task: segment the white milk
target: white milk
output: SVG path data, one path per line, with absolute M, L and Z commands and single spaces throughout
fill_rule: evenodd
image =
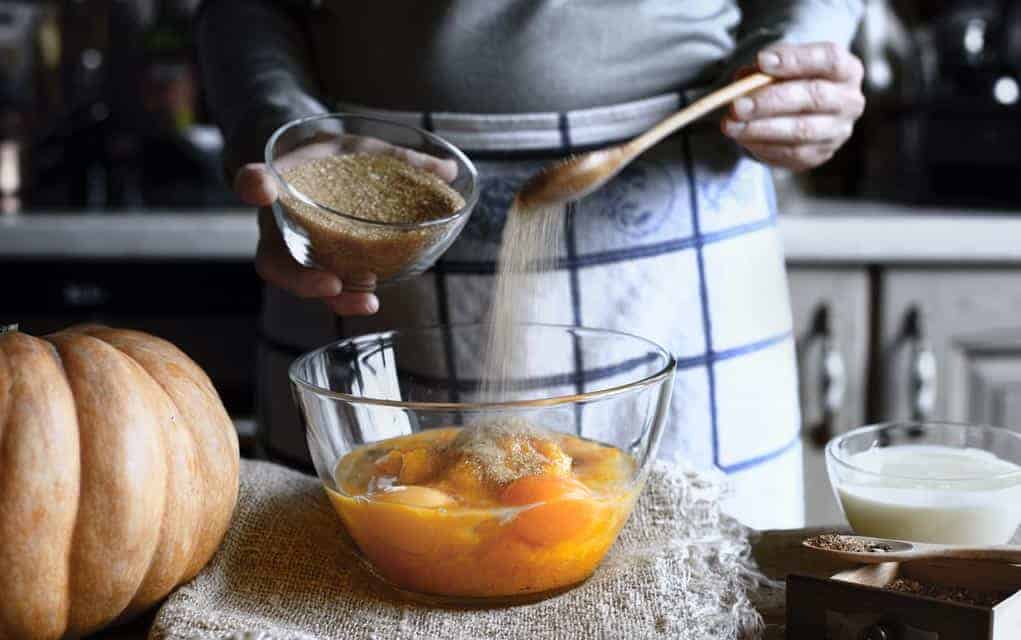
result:
M 947 544 L 1004 544 L 1010 540 L 1021 523 L 1021 476 L 1005 479 L 994 476 L 1021 471 L 1021 467 L 982 450 L 954 448 L 936 445 L 908 445 L 871 449 L 849 457 L 848 462 L 857 468 L 884 475 L 880 477 L 841 469 L 843 481 L 838 484 L 838 494 L 848 521 L 856 533 L 862 535 Z

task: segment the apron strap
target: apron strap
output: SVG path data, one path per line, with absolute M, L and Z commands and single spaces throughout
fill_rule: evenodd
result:
M 706 91 L 703 87 L 686 90 L 619 104 L 561 112 L 489 114 L 448 112 L 423 112 L 380 109 L 343 101 L 336 103 L 338 111 L 382 118 L 434 132 L 456 146 L 468 152 L 515 152 L 568 151 L 572 149 L 604 145 L 636 136 Z

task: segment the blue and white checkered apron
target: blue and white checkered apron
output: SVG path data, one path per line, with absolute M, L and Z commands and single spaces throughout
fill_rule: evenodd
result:
M 565 219 L 566 257 L 543 291 L 550 303 L 544 321 L 623 330 L 649 338 L 672 350 L 679 363 L 668 426 L 661 444 L 660 457 L 726 471 L 735 487 L 727 510 L 757 528 L 795 527 L 803 524 L 803 491 L 795 358 L 787 283 L 776 225 L 776 208 L 768 169 L 743 155 L 712 126 L 677 134 L 644 155 L 607 186 L 571 208 Z M 488 115 L 393 112 L 340 104 L 342 111 L 372 114 L 429 128 L 466 151 L 477 165 L 483 183 L 480 200 L 461 236 L 430 273 L 380 291 L 381 309 L 376 317 L 336 320 L 318 303 L 298 300 L 270 288 L 263 321 L 260 409 L 260 439 L 268 453 L 284 460 L 307 461 L 305 439 L 287 388 L 286 367 L 296 354 L 343 335 L 352 335 L 390 328 L 479 321 L 483 317 L 491 295 L 499 238 L 510 202 L 521 183 L 550 160 L 579 147 L 601 145 L 634 135 L 679 107 L 692 94 L 673 94 L 633 103 L 567 113 Z

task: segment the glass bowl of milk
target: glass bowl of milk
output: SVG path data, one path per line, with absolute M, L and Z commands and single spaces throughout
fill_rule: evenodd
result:
M 827 468 L 837 499 L 848 522 L 857 534 L 929 543 L 984 545 L 1004 544 L 1010 541 L 1021 524 L 1021 434 L 1007 429 L 987 426 L 926 422 L 907 422 L 868 426 L 851 431 L 830 441 L 826 449 Z

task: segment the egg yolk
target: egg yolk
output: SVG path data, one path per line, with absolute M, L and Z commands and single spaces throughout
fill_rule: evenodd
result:
M 382 491 L 371 494 L 372 499 L 383 502 L 423 508 L 437 508 L 452 505 L 456 501 L 449 495 L 442 491 L 427 487 L 410 485 L 412 486 L 400 486 L 392 487 Z
M 508 485 L 501 495 L 502 502 L 509 506 L 535 505 L 517 514 L 512 525 L 515 532 L 526 541 L 538 546 L 551 545 L 572 538 L 588 528 L 592 523 L 594 512 L 590 491 L 580 482 L 572 478 L 543 476 L 529 476 L 518 480 Z
M 542 502 L 549 502 L 571 498 L 586 498 L 590 493 L 585 485 L 573 478 L 540 476 L 529 476 L 520 479 L 508 485 L 501 495 L 501 500 L 504 504 L 512 506 L 522 506 Z
M 528 432 L 523 435 L 499 432 L 485 441 L 458 428 L 437 428 L 355 449 L 337 464 L 338 491 L 327 490 L 350 536 L 378 573 L 405 590 L 454 596 L 483 597 L 535 594 L 579 583 L 594 571 L 628 518 L 640 485 L 633 484 L 636 463 L 629 455 L 613 447 L 562 434 Z

